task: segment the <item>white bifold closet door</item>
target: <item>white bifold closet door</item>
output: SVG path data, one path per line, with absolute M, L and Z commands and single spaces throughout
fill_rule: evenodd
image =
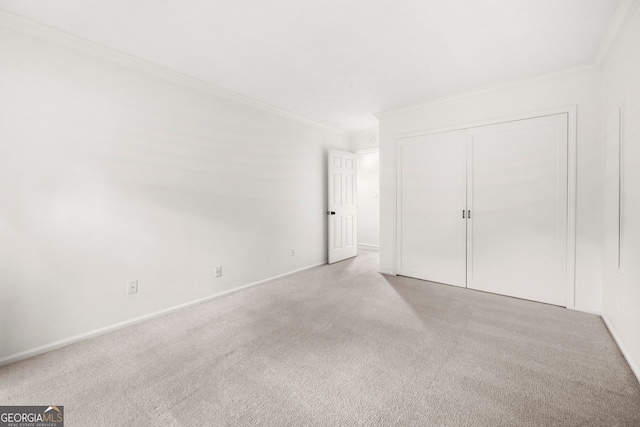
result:
M 483 127 L 469 129 L 467 204 L 472 216 L 467 225 L 467 287 L 559 305 L 566 306 L 567 253 L 567 114 L 561 114 Z
M 567 287 L 567 113 L 547 116 L 399 140 L 398 153 L 399 180 L 398 185 L 398 274 L 548 303 L 565 306 Z
M 403 140 L 399 145 L 398 168 L 400 172 L 398 209 L 399 219 L 398 247 L 399 253 L 398 274 L 464 287 L 466 283 L 466 224 L 461 215 L 466 208 L 466 130 L 420 136 Z

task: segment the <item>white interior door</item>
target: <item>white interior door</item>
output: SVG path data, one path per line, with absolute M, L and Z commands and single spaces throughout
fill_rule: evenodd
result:
M 464 287 L 466 279 L 466 222 L 463 215 L 466 211 L 466 130 L 400 139 L 398 145 L 398 202 L 399 220 L 397 237 L 398 256 L 397 269 L 399 274 Z
M 567 208 L 568 204 L 567 169 L 567 113 L 468 129 L 468 178 L 467 205 L 471 212 L 467 232 L 467 287 L 480 290 L 565 306 L 567 283 Z
M 328 262 L 331 264 L 357 255 L 357 165 L 357 154 L 335 150 L 330 150 L 328 158 Z

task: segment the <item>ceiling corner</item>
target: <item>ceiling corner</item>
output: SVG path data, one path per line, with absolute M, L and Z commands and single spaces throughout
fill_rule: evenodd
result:
M 615 13 L 611 21 L 607 32 L 593 61 L 598 67 L 604 65 L 617 45 L 629 22 L 640 4 L 640 0 L 621 0 Z

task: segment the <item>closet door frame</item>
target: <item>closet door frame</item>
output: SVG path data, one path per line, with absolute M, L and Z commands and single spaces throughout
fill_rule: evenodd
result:
M 401 175 L 398 181 L 398 227 L 397 240 L 398 256 L 397 273 L 408 276 L 466 288 L 467 276 L 466 272 L 467 258 L 467 223 L 466 219 L 467 201 L 467 130 L 429 134 L 403 140 L 399 142 L 398 170 L 405 172 L 406 160 L 411 161 L 412 155 L 404 156 L 404 150 L 409 150 L 419 147 L 429 149 L 435 164 L 433 169 L 426 168 L 421 161 L 418 169 L 429 172 L 429 178 L 438 181 L 437 185 L 430 187 L 424 179 L 417 185 L 408 185 L 416 190 L 411 197 L 410 189 L 405 200 L 405 188 Z M 404 234 L 405 220 L 410 223 L 411 212 L 418 213 L 419 221 L 413 223 L 411 235 Z M 430 209 L 422 204 L 439 198 L 439 203 Z M 413 248 L 404 259 L 403 250 L 407 245 L 411 247 L 413 242 Z M 438 223 L 438 227 L 432 228 L 422 224 L 434 224 L 429 220 Z M 446 184 L 447 191 L 439 191 Z M 449 164 L 453 159 L 458 161 L 454 164 Z M 416 173 L 414 169 L 409 168 L 410 173 Z M 421 206 L 416 209 L 415 203 Z M 442 147 L 447 147 L 443 153 Z M 407 207 L 413 205 L 413 210 Z M 416 155 L 413 159 L 421 157 Z
M 575 236 L 576 220 L 576 162 L 577 158 L 576 153 L 577 142 L 576 137 L 576 121 L 577 105 L 566 106 L 516 115 L 446 127 L 394 135 L 396 162 L 396 218 L 395 237 L 394 241 L 395 263 L 394 273 L 397 274 L 401 254 L 398 245 L 401 227 L 400 218 L 401 218 L 399 194 L 401 178 L 400 156 L 401 144 L 402 139 L 418 136 L 466 129 L 483 126 L 552 115 L 566 113 L 568 122 L 567 135 L 568 160 L 567 169 L 567 181 L 568 185 L 567 192 L 568 199 L 567 212 L 567 267 L 566 308 L 575 310 L 575 286 L 576 240 Z

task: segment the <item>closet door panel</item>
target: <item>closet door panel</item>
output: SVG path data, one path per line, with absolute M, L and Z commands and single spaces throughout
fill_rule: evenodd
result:
M 466 131 L 458 131 L 435 134 L 403 139 L 398 141 L 398 219 L 398 274 L 464 287 L 466 279 L 466 222 L 461 213 L 466 209 Z
M 470 288 L 559 305 L 566 306 L 567 224 L 567 114 L 549 116 L 469 129 L 467 154 L 469 163 L 467 203 L 472 215 L 468 223 L 467 258 L 467 286 Z

